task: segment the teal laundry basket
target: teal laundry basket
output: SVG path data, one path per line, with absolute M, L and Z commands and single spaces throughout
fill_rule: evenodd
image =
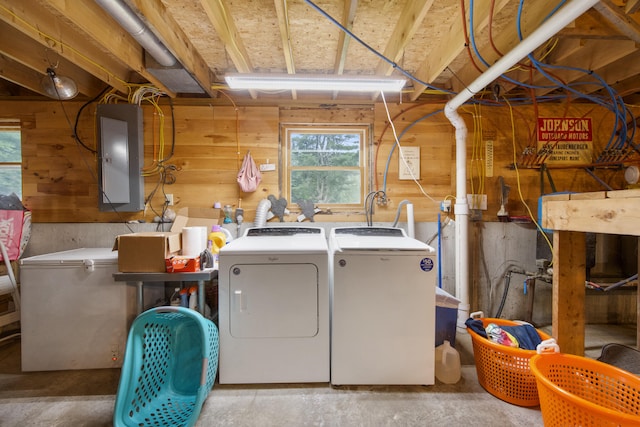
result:
M 114 426 L 138 427 L 145 426 L 194 426 L 199 416 L 202 406 L 214 384 L 218 366 L 219 341 L 217 326 L 196 311 L 187 308 L 167 306 L 154 308 L 139 315 L 134 321 L 129 332 L 115 405 L 114 416 Z

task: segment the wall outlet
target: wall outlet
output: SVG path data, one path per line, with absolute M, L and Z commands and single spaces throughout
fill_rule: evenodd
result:
M 174 199 L 173 194 L 165 194 L 165 198 L 167 205 L 172 206 L 174 203 Z
M 487 194 L 468 194 L 467 197 L 468 204 L 470 209 L 479 210 L 487 210 Z
M 118 362 L 120 358 L 121 355 L 120 354 L 119 346 L 116 344 L 112 344 L 111 347 L 111 358 L 112 362 Z
M 274 171 L 276 170 L 276 166 L 277 165 L 268 163 L 266 164 L 260 164 L 259 168 L 261 172 L 268 171 Z
M 451 210 L 451 200 L 445 200 L 441 202 L 441 211 L 446 212 L 450 212 Z

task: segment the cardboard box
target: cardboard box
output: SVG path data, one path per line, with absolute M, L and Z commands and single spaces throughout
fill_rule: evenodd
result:
M 121 272 L 166 272 L 165 259 L 178 254 L 181 247 L 181 235 L 177 232 L 140 232 L 117 236 L 114 245 L 113 250 L 118 250 L 118 270 Z
M 174 256 L 165 260 L 166 268 L 166 272 L 170 273 L 191 272 L 197 272 L 201 270 L 200 257 L 192 258 L 180 256 Z
M 172 232 L 180 232 L 184 226 L 205 226 L 210 232 L 212 225 L 222 224 L 223 217 L 221 214 L 221 209 L 209 208 L 199 208 L 187 207 L 179 210 L 173 223 L 171 229 Z
M 209 231 L 213 225 L 219 224 L 222 220 L 221 210 L 212 208 L 198 208 L 186 207 L 178 211 L 170 232 L 143 232 L 127 234 L 117 236 L 113 249 L 118 251 L 118 268 L 120 272 L 166 272 L 166 260 L 181 253 L 181 231 L 184 226 L 205 226 Z

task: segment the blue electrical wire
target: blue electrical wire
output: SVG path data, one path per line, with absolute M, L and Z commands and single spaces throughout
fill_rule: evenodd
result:
M 640 153 L 640 148 L 631 143 L 635 134 L 636 120 L 614 89 L 610 86 L 598 75 L 592 71 L 574 67 L 553 65 L 540 62 L 530 53 L 528 57 L 534 68 L 555 85 L 551 86 L 532 85 L 515 80 L 503 74 L 502 78 L 518 86 L 530 89 L 561 89 L 592 102 L 609 110 L 614 114 L 615 121 L 610 138 L 603 153 L 611 149 L 622 150 L 626 144 Z M 453 95 L 456 93 L 454 92 L 431 85 L 419 79 L 374 49 L 318 6 L 310 0 L 304 1 L 341 30 L 379 58 L 387 63 L 410 79 L 430 89 Z M 578 71 L 594 77 L 597 81 L 565 84 L 547 73 L 543 68 Z M 470 38 L 471 46 L 476 55 L 485 66 L 491 66 L 481 55 L 476 44 L 473 25 L 474 15 L 474 0 L 470 0 Z M 600 96 L 588 95 L 573 88 L 587 85 L 596 85 L 604 89 L 609 96 L 607 98 Z M 519 0 L 516 22 L 518 38 L 523 41 L 521 21 L 524 5 L 524 0 Z M 566 99 L 568 95 L 546 95 L 535 98 L 536 102 L 551 102 Z M 534 101 L 530 98 L 516 98 L 510 99 L 513 105 L 529 105 Z M 545 21 L 555 14 L 567 1 L 561 0 L 543 20 Z M 501 105 L 497 102 L 480 99 L 472 99 L 467 102 L 473 102 L 491 106 Z M 395 148 L 395 143 L 390 152 L 386 167 L 383 188 L 386 189 L 386 178 L 391 156 Z M 418 122 L 431 116 L 434 112 L 418 120 L 407 127 L 401 135 Z M 597 161 L 603 161 L 602 153 Z M 631 128 L 631 135 L 627 134 L 628 128 Z M 629 116 L 630 122 L 626 123 Z
M 410 79 L 430 89 L 440 91 L 444 93 L 455 95 L 456 93 L 445 89 L 436 87 L 425 82 L 419 79 L 401 67 L 395 62 L 389 59 L 374 49 L 341 24 L 330 15 L 310 0 L 305 0 L 305 2 L 330 21 L 349 36 L 351 37 L 379 58 L 391 65 L 394 68 Z
M 576 67 L 553 65 L 540 62 L 530 53 L 528 56 L 532 64 L 545 78 L 554 83 L 560 88 L 588 100 L 609 110 L 614 114 L 615 120 L 611 135 L 603 152 L 595 162 L 604 161 L 604 154 L 612 149 L 622 150 L 626 144 L 630 141 L 627 136 L 627 118 L 628 109 L 621 98 L 616 94 L 614 89 L 610 86 L 595 72 Z M 543 68 L 577 71 L 594 77 L 598 82 L 580 82 L 581 85 L 588 84 L 592 84 L 597 85 L 603 88 L 609 96 L 609 98 L 591 96 L 574 89 L 573 86 L 579 86 L 575 83 L 571 84 L 565 84 L 559 81 L 547 73 Z M 524 0 L 520 0 L 518 8 L 516 23 L 518 36 L 521 41 L 523 38 L 521 25 Z M 556 12 L 566 1 L 562 0 L 545 19 L 546 20 Z M 631 115 L 633 124 L 636 119 Z M 620 135 L 616 135 L 619 128 L 620 130 Z
M 628 109 L 620 97 L 616 95 L 612 88 L 598 75 L 591 71 L 574 67 L 556 66 L 542 63 L 529 54 L 528 57 L 534 66 L 546 79 L 555 84 L 554 86 L 531 85 L 526 83 L 517 81 L 503 74 L 501 78 L 519 86 L 532 89 L 562 89 L 610 110 L 614 113 L 615 121 L 610 138 L 606 146 L 605 151 L 612 149 L 622 150 L 626 143 L 638 151 L 638 147 L 632 144 L 633 137 L 627 136 L 626 120 Z M 544 71 L 544 67 L 557 69 L 577 71 L 594 77 L 598 81 L 564 84 Z M 474 0 L 470 0 L 469 12 L 470 26 L 470 44 L 475 54 L 484 65 L 488 67 L 491 66 L 481 55 L 477 46 L 474 33 Z M 603 88 L 609 95 L 609 99 L 587 95 L 572 88 L 588 84 L 597 85 Z M 521 0 L 518 5 L 517 20 L 517 33 L 520 41 L 524 39 L 521 26 L 524 0 Z M 550 18 L 565 4 L 567 0 L 561 0 L 544 19 L 543 22 Z M 635 117 L 630 113 L 631 125 L 635 125 Z M 632 135 L 635 135 L 635 126 L 632 126 Z M 620 128 L 620 136 L 616 135 Z M 536 98 L 537 102 L 541 100 Z
M 470 0 L 469 9 L 469 27 L 470 43 L 473 50 L 478 59 L 488 68 L 491 66 L 483 57 L 479 51 L 475 40 L 474 29 L 474 0 Z M 558 86 L 549 86 L 531 85 L 511 78 L 504 74 L 499 77 L 515 85 L 523 87 L 530 89 L 556 89 Z

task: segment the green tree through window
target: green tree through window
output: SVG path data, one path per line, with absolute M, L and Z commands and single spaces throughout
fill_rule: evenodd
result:
M 365 138 L 365 131 L 362 127 L 353 129 L 343 128 L 320 129 L 319 128 L 304 128 L 288 129 L 289 169 L 289 196 L 291 204 L 303 201 L 310 201 L 316 204 L 345 205 L 362 205 L 364 168 L 363 150 Z
M 0 194 L 8 195 L 14 192 L 22 200 L 22 178 L 21 174 L 22 170 L 21 140 L 20 129 L 16 126 L 4 126 L 0 123 Z

